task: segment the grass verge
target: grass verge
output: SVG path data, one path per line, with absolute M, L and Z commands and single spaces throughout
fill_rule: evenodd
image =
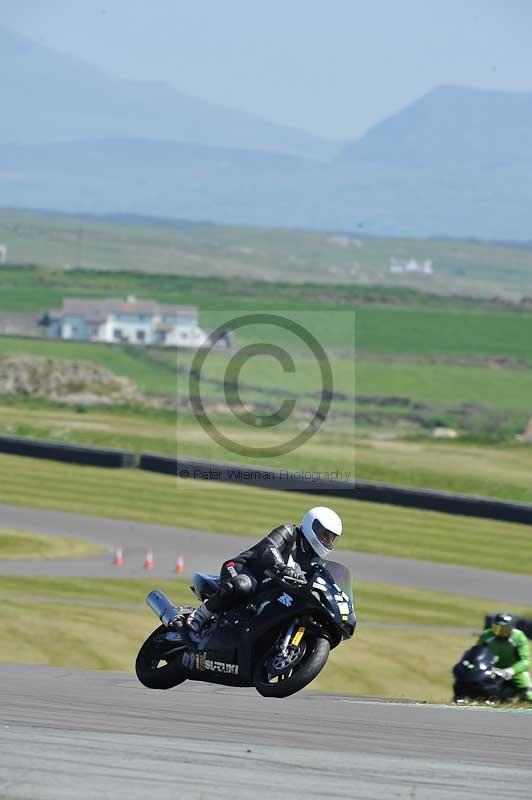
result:
M 78 467 L 52 462 L 37 462 L 30 458 L 0 455 L 0 502 L 150 523 L 180 526 L 194 529 L 260 537 L 281 521 L 296 521 L 310 506 L 332 504 L 344 520 L 343 547 L 373 553 L 532 574 L 532 534 L 527 526 L 347 500 L 285 492 L 215 482 L 179 480 L 135 470 L 109 470 L 98 468 Z
M 311 690 L 347 694 L 355 694 L 402 699 L 412 699 L 430 702 L 449 702 L 452 697 L 451 669 L 464 651 L 474 643 L 474 637 L 470 634 L 427 632 L 384 631 L 370 628 L 361 628 L 353 641 L 339 647 L 331 653 L 330 659 L 325 669 L 310 686 Z
M 91 542 L 37 533 L 8 529 L 0 529 L 0 560 L 27 559 L 75 558 L 98 555 L 106 549 Z

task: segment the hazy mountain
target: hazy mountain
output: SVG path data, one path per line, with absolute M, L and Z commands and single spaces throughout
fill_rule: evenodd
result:
M 319 181 L 321 162 L 282 154 L 137 139 L 79 141 L 41 145 L 0 145 L 0 205 L 98 213 L 131 213 L 228 223 L 285 224 L 301 224 L 306 215 L 304 197 Z
M 183 219 L 210 220 L 215 223 L 316 228 L 389 235 L 473 237 L 491 239 L 531 240 L 530 210 L 532 202 L 532 95 L 445 88 L 438 89 L 371 129 L 361 140 L 348 146 L 333 161 L 325 162 L 284 154 L 237 147 L 184 144 L 141 136 L 133 115 L 129 120 L 136 139 L 126 136 L 37 144 L 0 144 L 0 205 L 93 213 L 129 213 Z M 123 123 L 124 115 L 112 91 L 105 101 Z M 41 117 L 28 105 L 27 117 L 42 134 Z M 77 78 L 71 88 L 73 103 Z
M 0 27 L 0 61 L 2 112 L 0 142 L 37 143 L 92 138 L 145 138 L 289 153 L 328 159 L 338 152 L 341 143 L 329 141 L 300 130 L 271 123 L 251 114 L 215 105 L 187 95 L 163 83 L 142 83 L 113 77 L 75 57 L 56 52 L 27 38 Z
M 335 168 L 344 172 L 344 200 L 358 209 L 361 190 L 366 197 L 370 228 L 378 222 L 385 228 L 407 233 L 442 234 L 504 239 L 532 239 L 530 212 L 532 204 L 532 93 L 515 93 L 452 87 L 439 87 L 395 115 L 376 125 L 360 140 L 345 147 L 335 162 Z
M 432 91 L 393 116 L 377 124 L 360 140 L 345 147 L 338 157 L 341 162 L 374 162 L 405 167 L 438 169 L 456 166 L 489 167 L 531 162 L 532 156 L 532 93 L 518 93 L 443 86 Z

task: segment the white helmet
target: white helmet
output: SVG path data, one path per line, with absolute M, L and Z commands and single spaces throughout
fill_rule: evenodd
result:
M 303 534 L 316 554 L 322 558 L 326 558 L 332 550 L 337 538 L 342 534 L 342 523 L 340 518 L 333 510 L 326 507 L 314 507 L 305 514 L 301 522 L 300 527 Z

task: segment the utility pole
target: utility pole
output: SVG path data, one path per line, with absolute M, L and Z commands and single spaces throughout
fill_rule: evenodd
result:
M 78 269 L 82 269 L 82 261 L 83 239 L 83 228 L 84 227 L 80 226 L 78 232 L 78 248 L 77 265 Z

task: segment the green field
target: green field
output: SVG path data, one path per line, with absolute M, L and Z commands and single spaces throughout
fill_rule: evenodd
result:
M 197 226 L 189 227 L 155 224 L 122 224 L 87 217 L 81 218 L 3 210 L 0 214 L 0 240 L 8 246 L 10 258 L 16 263 L 37 263 L 62 267 L 82 266 L 93 269 L 108 269 L 201 276 L 232 276 L 297 281 L 324 279 L 329 283 L 390 283 L 431 289 L 436 292 L 489 293 L 521 293 L 531 290 L 532 253 L 529 248 L 464 241 L 396 239 L 369 237 L 351 238 L 323 233 L 295 230 Z M 432 277 L 409 275 L 393 276 L 388 271 L 389 257 L 433 259 L 436 274 Z
M 330 498 L 212 482 L 179 480 L 136 470 L 107 470 L 99 468 L 75 468 L 48 461 L 36 480 L 36 461 L 22 457 L 0 456 L 0 502 L 81 513 L 113 518 L 138 520 L 146 523 L 182 526 L 194 529 L 243 535 L 259 538 L 282 520 L 297 521 L 309 506 L 332 503 Z M 531 534 L 527 526 L 340 499 L 335 499 L 334 506 L 344 521 L 343 547 L 373 553 L 532 574 Z
M 414 399 L 419 402 L 450 406 L 456 406 L 464 403 L 489 406 L 495 409 L 522 409 L 532 414 L 532 370 L 527 370 L 479 367 L 475 366 L 428 365 L 402 363 L 366 361 L 362 359 L 356 362 L 357 395 L 369 395 L 392 396 Z
M 444 406 L 457 406 L 462 403 L 488 405 L 495 409 L 520 409 L 532 413 L 532 370 L 522 369 L 408 363 L 365 359 L 359 356 L 353 363 L 352 358 L 336 356 L 331 359 L 336 390 L 351 393 L 356 389 L 357 396 L 391 396 Z M 188 383 L 185 375 L 176 373 L 178 364 L 188 370 L 193 354 L 161 353 L 157 351 L 135 351 L 134 347 L 97 345 L 88 343 L 23 339 L 0 336 L 0 354 L 26 353 L 63 359 L 93 361 L 120 375 L 131 378 L 143 390 L 150 393 L 175 395 L 177 389 L 185 393 Z M 296 372 L 291 383 L 281 372 L 278 363 L 252 358 L 242 373 L 242 382 L 264 386 L 266 390 L 273 385 L 293 390 L 298 385 L 302 393 L 315 391 L 316 379 L 314 366 L 302 358 L 296 361 Z M 229 356 L 222 353 L 213 353 L 204 367 L 206 376 L 222 380 Z
M 184 398 L 188 392 L 188 374 L 195 355 L 189 351 L 176 352 L 173 348 L 166 350 L 128 346 L 116 346 L 54 340 L 22 338 L 2 336 L 0 340 L 0 356 L 24 354 L 74 361 L 94 362 L 118 375 L 130 378 L 146 393 L 167 396 L 174 399 L 177 391 Z M 316 405 L 315 396 L 317 389 L 321 384 L 319 365 L 305 346 L 292 336 L 292 342 L 284 344 L 295 365 L 295 374 L 285 373 L 275 359 L 263 356 L 249 359 L 241 371 L 241 382 L 258 386 L 246 395 L 251 401 L 272 402 L 277 409 L 280 403 L 276 398 L 276 386 L 278 391 L 289 390 L 298 396 L 309 395 L 305 400 Z M 348 393 L 352 399 L 355 393 L 355 374 L 353 325 L 346 324 L 351 331 L 351 350 L 341 355 L 332 354 L 329 360 L 335 390 Z M 210 384 L 208 379 L 223 380 L 230 359 L 235 353 L 214 352 L 208 356 L 202 376 L 206 376 L 207 381 L 202 381 L 202 393 L 214 399 L 221 397 L 221 385 Z M 333 401 L 345 406 L 345 411 L 352 415 L 352 401 Z M 314 319 L 314 326 L 319 326 L 319 319 Z M 250 338 L 241 344 L 249 343 Z
M 523 431 L 532 413 L 532 377 L 529 341 L 532 328 L 532 315 L 528 307 L 424 295 L 410 290 L 364 289 L 349 286 L 271 284 L 229 279 L 203 279 L 171 275 L 98 272 L 37 268 L 0 267 L 0 309 L 44 310 L 60 304 L 64 296 L 123 296 L 133 290 L 140 296 L 198 304 L 201 324 L 208 330 L 235 314 L 253 311 L 278 311 L 310 328 L 328 352 L 336 390 L 357 397 L 356 410 L 359 436 L 379 429 L 400 437 L 429 434 L 435 426 L 450 426 L 479 441 L 510 441 Z M 1 337 L 0 354 L 27 353 L 64 359 L 93 361 L 134 381 L 146 393 L 186 398 L 188 390 L 188 373 L 194 354 L 145 348 Z M 293 354 L 297 370 L 293 376 L 283 373 L 274 358 L 251 358 L 242 371 L 243 401 L 251 406 L 261 402 L 272 411 L 278 408 L 282 388 L 297 393 L 299 407 L 310 407 L 320 382 L 316 366 L 303 345 L 279 330 L 276 341 Z M 202 391 L 211 405 L 220 406 L 221 386 L 229 356 L 215 351 L 206 361 Z M 352 432 L 352 400 L 334 400 L 336 427 Z M 242 329 L 236 341 L 241 346 L 261 339 L 261 327 Z
M 53 269 L 49 268 L 0 266 L 0 311 L 26 311 L 41 312 L 61 306 L 64 297 L 122 297 L 132 293 L 164 302 L 191 303 L 200 308 L 200 323 L 209 328 L 216 324 L 221 309 L 239 312 L 251 312 L 265 310 L 312 312 L 320 332 L 320 340 L 325 347 L 351 349 L 351 343 L 346 343 L 345 311 L 356 311 L 356 348 L 361 353 L 411 354 L 454 357 L 500 356 L 530 360 L 529 340 L 532 327 L 532 315 L 527 305 L 517 306 L 450 298 L 440 298 L 421 293 L 403 293 L 392 288 L 378 289 L 343 286 L 339 289 L 326 284 L 302 284 L 294 287 L 286 283 L 269 284 L 243 280 L 187 278 L 180 275 L 142 275 Z
M 119 375 L 131 378 L 144 390 L 163 394 L 176 395 L 176 375 L 156 362 L 135 352 L 134 348 L 94 345 L 84 342 L 69 342 L 0 337 L 0 354 L 27 354 L 70 360 L 92 361 Z
M 99 272 L 37 268 L 0 267 L 0 309 L 40 310 L 60 305 L 64 296 L 122 296 L 133 291 L 141 297 L 198 304 L 201 324 L 208 330 L 220 322 L 222 304 L 225 316 L 252 311 L 281 311 L 309 326 L 329 353 L 336 389 L 358 397 L 356 408 L 359 436 L 380 429 L 401 437 L 430 432 L 435 426 L 448 425 L 482 441 L 510 440 L 523 431 L 532 412 L 532 378 L 529 342 L 532 324 L 532 315 L 527 307 L 425 295 L 415 291 L 386 288 L 254 282 L 232 279 L 204 279 L 172 275 Z M 186 398 L 191 354 L 179 353 L 177 373 L 175 353 L 161 350 L 0 337 L 0 353 L 30 353 L 58 358 L 93 361 L 133 380 L 145 392 Z M 244 389 L 243 400 L 249 404 L 264 402 L 271 410 L 278 407 L 281 386 L 301 394 L 300 405 L 310 405 L 310 394 L 316 390 L 318 375 L 300 342 L 291 348 L 297 367 L 295 376 L 283 374 L 274 359 L 252 358 L 243 370 L 242 381 L 255 388 Z M 229 356 L 219 352 L 209 357 L 204 371 L 210 380 L 222 381 Z M 349 431 L 352 403 L 335 399 L 343 427 Z M 208 400 L 219 406 L 221 387 L 205 381 L 202 388 Z M 242 345 L 260 338 L 260 327 L 241 331 L 237 342 Z M 285 345 L 284 334 L 278 333 L 279 343 Z M 385 405 L 390 398 L 395 398 L 395 405 Z
M 463 626 L 480 630 L 484 616 L 493 606 L 487 601 L 388 585 L 360 582 L 356 587 L 356 598 L 359 609 L 359 625 L 354 639 L 333 651 L 328 666 L 310 688 L 315 690 L 448 701 L 450 693 L 450 669 L 464 649 L 474 641 L 473 634 L 455 627 L 457 618 Z M 152 580 L 136 580 L 20 578 L 3 576 L 0 580 L 0 594 L 4 599 L 0 608 L 0 635 L 3 644 L 1 659 L 8 662 L 45 664 L 70 668 L 110 669 L 132 671 L 135 657 L 141 642 L 158 623 L 144 604 L 144 597 L 153 586 Z M 159 586 L 177 603 L 188 603 L 194 599 L 185 580 L 158 581 Z M 398 626 L 403 623 L 415 627 L 405 631 L 399 627 L 379 628 L 371 625 L 391 621 Z M 29 617 L 32 621 L 32 637 L 20 637 Z M 516 607 L 513 612 L 530 616 L 532 609 Z
M 357 414 L 360 434 L 367 428 L 395 428 L 397 435 L 428 431 L 439 425 L 450 425 L 460 430 L 490 439 L 510 439 L 523 431 L 532 412 L 532 372 L 527 369 L 497 368 L 374 361 L 337 356 L 331 359 L 335 390 L 349 395 L 345 400 L 335 399 L 328 422 L 353 432 L 353 404 Z M 188 371 L 193 355 L 180 354 L 177 366 L 174 354 L 94 345 L 83 343 L 37 341 L 0 337 L 0 354 L 24 353 L 73 360 L 91 360 L 134 381 L 145 393 L 184 398 L 188 397 Z M 279 407 L 285 390 L 296 394 L 296 416 L 317 407 L 315 387 L 321 385 L 315 363 L 295 356 L 296 371 L 293 376 L 285 376 L 273 360 L 251 359 L 241 373 L 243 401 L 250 405 L 263 404 L 273 412 Z M 221 387 L 229 356 L 218 352 L 209 357 L 202 375 L 202 396 L 217 409 L 216 414 L 228 415 Z M 387 398 L 393 398 L 393 405 L 387 405 Z M 403 423 L 403 429 L 396 427 L 398 422 Z

